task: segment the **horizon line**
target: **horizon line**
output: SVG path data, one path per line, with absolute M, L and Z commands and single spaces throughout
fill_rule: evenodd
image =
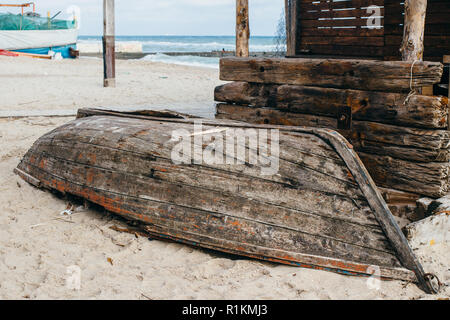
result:
M 115 35 L 116 37 L 125 36 L 131 37 L 148 36 L 154 36 L 169 37 L 173 36 L 174 37 L 237 37 L 234 35 L 180 35 L 172 34 L 168 35 L 160 34 L 140 35 L 126 35 L 123 34 L 119 35 Z M 82 34 L 84 35 L 79 35 L 79 37 L 90 36 L 101 37 L 104 35 L 102 34 Z M 276 37 L 276 35 L 251 35 L 250 38 L 253 37 Z

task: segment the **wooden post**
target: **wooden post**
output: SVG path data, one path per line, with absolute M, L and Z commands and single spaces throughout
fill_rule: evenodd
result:
M 424 45 L 423 43 L 424 39 L 425 22 L 427 6 L 427 0 L 405 0 L 405 9 L 404 32 L 402 46 L 400 50 L 402 54 L 402 61 L 420 61 L 423 59 Z
M 448 107 L 449 111 L 448 122 L 448 126 L 447 130 L 449 130 L 450 132 L 450 78 L 449 81 L 448 94 L 449 102 Z M 450 55 L 445 55 L 443 58 L 443 63 L 446 64 L 450 64 Z
M 296 55 L 297 41 L 297 17 L 298 19 L 297 10 L 297 0 L 285 0 L 286 19 L 286 42 L 287 48 L 286 57 L 292 57 Z
M 249 40 L 250 36 L 249 17 L 249 13 L 248 8 L 249 10 L 248 0 L 236 0 L 236 57 L 249 57 Z
M 114 0 L 103 0 L 104 20 L 103 52 L 104 66 L 104 87 L 115 87 L 116 83 L 115 82 L 115 31 Z

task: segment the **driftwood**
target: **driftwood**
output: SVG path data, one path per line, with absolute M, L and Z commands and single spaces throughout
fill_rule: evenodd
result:
M 356 150 L 390 156 L 401 159 L 420 162 L 445 162 L 450 160 L 450 133 L 446 130 L 426 130 L 414 128 L 401 127 L 385 124 L 366 121 L 357 121 L 353 121 L 351 130 L 340 130 L 340 133 L 344 135 L 354 146 Z M 337 119 L 328 117 L 285 112 L 279 110 L 267 108 L 251 108 L 243 106 L 224 104 L 218 104 L 216 108 L 218 118 L 245 121 L 252 123 L 263 124 L 298 126 L 304 126 L 337 129 Z
M 288 112 L 336 117 L 340 109 L 346 107 L 351 108 L 353 120 L 365 120 L 406 126 L 428 128 L 447 128 L 448 104 L 448 97 L 439 97 L 415 95 L 408 99 L 406 94 L 362 91 L 299 86 L 293 85 L 277 85 L 240 82 L 233 82 L 215 88 L 215 100 L 220 102 L 235 103 L 239 105 L 248 105 L 258 107 L 269 107 Z
M 435 62 L 417 62 L 412 66 L 413 62 L 391 61 L 351 60 L 323 59 L 308 59 L 294 58 L 290 59 L 262 58 L 222 58 L 220 62 L 220 79 L 227 81 L 239 81 L 274 84 L 289 84 L 309 86 L 365 90 L 372 91 L 409 92 L 411 84 L 413 88 L 418 88 L 439 83 L 443 72 L 443 64 Z
M 125 116 L 106 110 L 103 115 L 85 117 L 90 112 L 81 112 L 82 117 L 47 134 L 37 141 L 25 156 L 16 172 L 26 180 L 30 177 L 39 181 L 40 186 L 79 196 L 127 218 L 144 222 L 146 230 L 154 236 L 171 239 L 213 249 L 272 261 L 357 275 L 370 275 L 367 268 L 371 265 L 380 266 L 382 278 L 410 280 L 416 279 L 427 292 L 432 291 L 422 269 L 372 180 L 355 153 L 341 136 L 329 130 L 274 126 L 260 126 L 241 123 L 204 120 L 203 135 L 225 136 L 228 129 L 279 129 L 280 144 L 279 169 L 277 173 L 261 176 L 262 165 L 245 163 L 232 165 L 199 163 L 177 164 L 171 160 L 172 152 L 179 141 L 171 136 L 174 131 L 185 130 L 185 137 L 199 136 L 193 132 L 195 120 L 185 119 L 167 119 L 138 115 Z M 205 151 L 205 142 L 194 140 L 194 155 Z M 254 146 L 247 145 L 248 155 L 258 153 Z M 217 149 L 222 153 L 230 155 L 229 150 Z

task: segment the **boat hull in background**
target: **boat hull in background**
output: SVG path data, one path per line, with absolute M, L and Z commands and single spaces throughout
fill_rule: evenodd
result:
M 51 51 L 60 53 L 65 58 L 70 58 L 70 48 L 75 49 L 78 36 L 78 29 L 65 29 L 63 30 L 0 30 L 0 49 L 4 50 L 21 52 L 33 54 L 47 54 Z

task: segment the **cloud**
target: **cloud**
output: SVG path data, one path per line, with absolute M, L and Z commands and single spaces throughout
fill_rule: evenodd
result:
M 163 35 L 167 34 L 182 35 L 233 35 L 235 31 L 235 0 L 116 0 L 116 34 L 121 35 Z M 64 14 L 66 9 L 73 4 L 81 8 L 81 27 L 80 34 L 87 35 L 100 35 L 102 31 L 102 7 L 103 0 L 36 0 L 37 11 L 45 16 L 47 11 L 51 11 L 51 15 L 61 10 Z M 249 0 L 250 12 L 250 24 L 252 35 L 273 35 L 284 4 L 284 0 Z M 17 0 L 2 0 L 2 3 L 17 3 Z

